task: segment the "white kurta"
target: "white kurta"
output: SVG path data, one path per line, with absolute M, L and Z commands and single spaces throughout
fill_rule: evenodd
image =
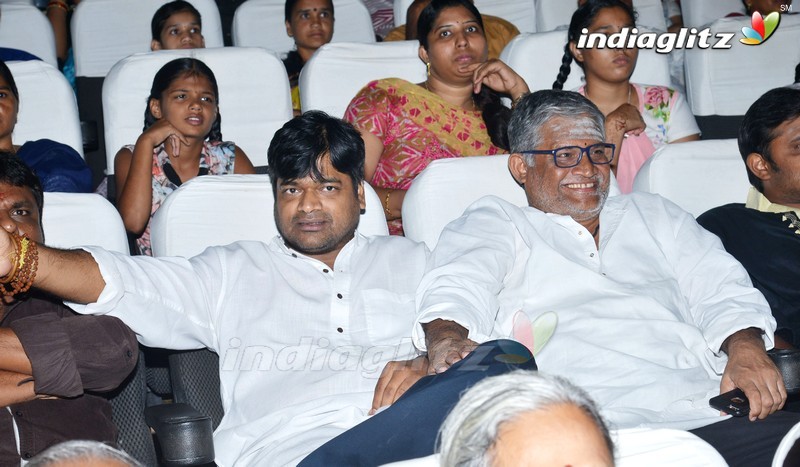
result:
M 456 321 L 469 329 L 470 338 L 479 341 L 512 335 L 514 314 L 523 309 L 531 321 L 544 312 L 553 311 L 559 316 L 554 335 L 536 358 L 539 369 L 566 377 L 589 392 L 614 427 L 623 428 L 645 425 L 658 425 L 689 429 L 719 421 L 718 412 L 709 408 L 707 400 L 717 393 L 727 358 L 719 351 L 724 339 L 738 330 L 753 326 L 765 330 L 767 345 L 771 348 L 775 322 L 761 293 L 754 289 L 743 266 L 725 252 L 717 238 L 701 228 L 689 214 L 657 195 L 638 193 L 609 197 L 600 215 L 600 248 L 596 248 L 591 233 L 568 216 L 546 214 L 532 207 L 521 208 L 494 197 L 482 198 L 443 231 L 417 295 L 420 324 L 439 318 Z M 424 350 L 424 336 L 419 324 L 414 329 L 415 345 Z
M 424 246 L 399 237 L 365 237 L 358 235 L 339 252 L 333 272 L 325 264 L 288 249 L 277 236 L 271 243 L 242 242 L 223 247 L 212 247 L 193 259 L 130 257 L 90 248 L 107 283 L 97 303 L 85 306 L 71 305 L 79 313 L 116 315 L 131 327 L 144 345 L 176 349 L 208 348 L 220 354 L 221 392 L 225 415 L 215 434 L 216 461 L 220 466 L 292 465 L 326 441 L 366 419 L 378 377 L 387 361 L 416 357 L 409 335 L 415 319 L 414 293 L 425 267 L 428 252 Z

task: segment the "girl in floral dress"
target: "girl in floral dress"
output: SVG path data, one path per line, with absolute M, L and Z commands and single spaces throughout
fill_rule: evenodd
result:
M 115 160 L 115 177 L 117 189 L 117 207 L 128 232 L 135 235 L 139 254 L 152 255 L 149 230 L 151 218 L 169 194 L 186 181 L 200 175 L 216 175 L 234 173 L 255 173 L 252 164 L 242 150 L 233 143 L 222 141 L 218 103 L 218 87 L 213 72 L 201 61 L 189 57 L 171 61 L 162 67 L 155 76 L 145 112 L 144 131 L 135 144 L 123 147 L 117 154 Z
M 644 163 L 663 144 L 699 140 L 699 129 L 684 97 L 670 87 L 631 83 L 630 78 L 635 68 L 638 50 L 605 48 L 578 49 L 577 42 L 584 28 L 590 33 L 614 34 L 625 28 L 635 28 L 634 11 L 621 0 L 589 0 L 576 10 L 570 24 L 564 58 L 553 89 L 561 89 L 569 74 L 572 60 L 576 60 L 584 70 L 586 83 L 577 90 L 588 98 L 606 115 L 606 142 L 617 144 L 617 152 L 612 166 L 622 193 L 629 193 L 632 189 L 634 177 Z

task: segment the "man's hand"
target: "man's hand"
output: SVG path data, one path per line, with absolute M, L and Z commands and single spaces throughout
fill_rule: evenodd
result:
M 0 229 L 0 277 L 4 277 L 10 273 L 12 269 L 12 262 L 15 257 L 15 249 L 13 241 L 11 239 L 10 235 L 5 228 Z
M 375 389 L 372 405 L 369 415 L 373 415 L 380 407 L 391 405 L 401 396 L 414 384 L 420 379 L 427 374 L 428 366 L 428 358 L 424 355 L 411 360 L 399 361 L 391 361 L 387 363 L 382 372 Z
M 724 393 L 738 387 L 744 391 L 750 402 L 750 420 L 762 419 L 782 408 L 786 400 L 787 396 L 782 376 L 775 365 L 766 353 L 763 341 L 761 337 L 762 331 L 754 328 L 749 328 L 737 332 L 727 338 L 723 344 L 722 349 L 728 356 L 728 361 L 723 374 L 719 393 Z
M 444 372 L 452 365 L 464 358 L 477 347 L 477 343 L 467 338 L 468 330 L 456 322 L 437 319 L 428 323 L 422 323 L 426 338 L 426 344 L 429 362 L 428 374 L 436 374 Z

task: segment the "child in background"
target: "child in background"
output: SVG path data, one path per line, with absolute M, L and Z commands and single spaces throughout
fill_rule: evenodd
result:
M 152 255 L 149 230 L 151 218 L 169 194 L 186 181 L 200 175 L 243 174 L 254 173 L 253 165 L 243 151 L 232 142 L 223 142 L 220 127 L 221 117 L 218 110 L 219 93 L 214 73 L 201 61 L 190 58 L 179 58 L 164 65 L 155 76 L 145 112 L 144 131 L 135 144 L 123 147 L 117 154 L 115 160 L 115 175 L 118 192 L 117 206 L 127 230 L 137 237 L 136 244 L 140 254 Z
M 283 61 L 290 82 L 294 114 L 299 115 L 301 110 L 298 83 L 299 74 L 304 65 L 318 48 L 331 41 L 334 29 L 334 9 L 332 0 L 286 0 L 285 7 L 285 23 L 287 35 L 293 38 L 295 43 L 295 50 L 291 51 Z
M 155 12 L 151 24 L 152 37 L 151 50 L 193 49 L 205 47 L 202 31 L 202 23 L 201 16 L 197 9 L 188 2 L 183 0 L 176 0 L 163 5 Z

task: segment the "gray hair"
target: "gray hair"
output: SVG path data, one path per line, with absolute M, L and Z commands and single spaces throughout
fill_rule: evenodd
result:
M 60 443 L 51 447 L 40 453 L 29 461 L 26 465 L 28 467 L 55 467 L 66 461 L 87 460 L 111 460 L 119 462 L 129 467 L 144 467 L 142 464 L 124 452 L 97 441 L 83 440 L 74 440 Z
M 595 137 L 600 141 L 605 141 L 604 117 L 601 111 L 588 99 L 576 92 L 557 90 L 540 90 L 525 97 L 516 105 L 508 125 L 508 134 L 511 153 L 519 153 L 523 151 L 536 149 L 542 142 L 542 127 L 553 119 L 560 117 L 577 124 L 581 119 L 586 119 L 583 125 L 577 125 L 583 128 L 583 133 Z M 533 155 L 525 155 L 526 164 L 533 166 Z
M 441 457 L 440 467 L 480 467 L 492 465 L 492 448 L 503 425 L 516 419 L 519 415 L 556 405 L 571 404 L 583 410 L 595 423 L 601 432 L 613 458 L 614 448 L 608 429 L 595 404 L 584 391 L 563 378 L 525 370 L 516 371 L 484 379 L 465 392 L 458 403 L 449 414 L 440 430 L 437 443 Z

